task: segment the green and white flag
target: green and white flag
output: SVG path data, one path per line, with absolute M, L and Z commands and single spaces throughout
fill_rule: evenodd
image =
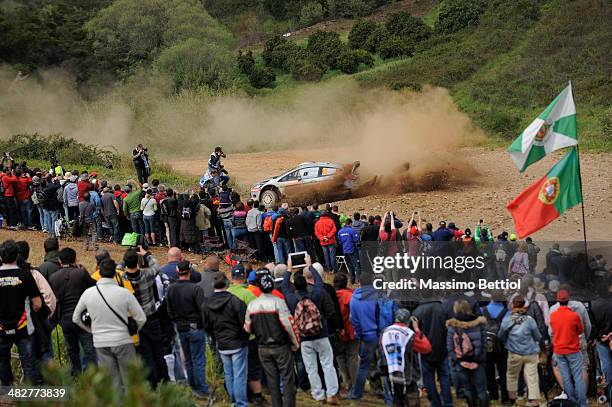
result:
M 522 172 L 530 165 L 538 161 L 553 151 L 578 144 L 576 112 L 570 83 L 553 101 L 522 133 L 510 146 L 508 150 L 518 169 Z

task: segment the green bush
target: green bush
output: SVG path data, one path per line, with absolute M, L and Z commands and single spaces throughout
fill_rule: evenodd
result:
M 364 49 L 366 41 L 368 38 L 376 28 L 376 23 L 370 20 L 358 20 L 353 26 L 348 36 L 348 46 L 353 49 Z
M 416 45 L 427 39 L 431 36 L 431 29 L 419 18 L 413 17 L 409 12 L 399 12 L 391 15 L 386 21 L 386 27 L 389 33 L 397 36 L 403 40 L 413 51 Z
M 354 50 L 354 53 L 358 60 L 359 64 L 363 64 L 367 67 L 370 68 L 374 66 L 374 58 L 371 53 L 367 52 L 369 51 L 358 49 L 360 50 Z
M 291 66 L 291 73 L 293 78 L 297 80 L 306 81 L 318 81 L 322 78 L 325 73 L 325 67 L 321 65 L 320 61 L 312 58 L 303 58 L 293 62 Z
M 192 37 L 184 42 L 163 50 L 155 62 L 155 67 L 162 73 L 168 76 L 174 83 L 175 90 L 192 89 L 192 90 L 205 89 L 213 91 L 218 91 L 230 88 L 238 73 L 236 60 L 228 50 L 211 43 L 205 43 Z
M 359 67 L 359 61 L 357 55 L 355 54 L 355 50 L 346 49 L 340 54 L 337 60 L 337 66 L 340 71 L 347 74 L 352 74 L 357 72 Z
M 107 167 L 111 167 L 119 162 L 119 155 L 113 146 L 100 147 L 95 145 L 81 143 L 71 138 L 66 138 L 58 134 L 48 136 L 44 137 L 36 133 L 32 134 L 23 134 L 13 135 L 5 139 L 0 139 L 0 152 L 10 151 L 13 157 L 21 159 L 49 162 L 52 156 L 56 157 L 60 163 L 65 163 L 85 165 L 97 165 Z
M 409 55 L 411 54 L 411 47 L 404 42 L 401 38 L 395 35 L 391 35 L 386 38 L 379 44 L 378 51 L 381 58 L 386 59 L 402 56 Z
M 353 18 L 366 16 L 372 11 L 373 7 L 370 1 L 366 0 L 327 0 L 329 15 L 335 18 Z
M 243 51 L 239 49 L 237 59 L 238 67 L 240 71 L 248 76 L 252 73 L 255 68 L 255 62 L 252 53 L 250 50 L 245 53 L 241 52 Z
M 336 60 L 343 49 L 343 45 L 341 41 L 338 33 L 334 32 L 318 30 L 311 35 L 308 39 L 307 48 L 306 46 L 307 51 L 323 65 L 330 68 L 336 68 Z
M 441 3 L 437 22 L 435 27 L 438 32 L 445 33 L 453 33 L 465 28 L 479 25 L 481 16 L 485 9 L 486 3 L 482 0 L 445 0 Z
M 250 84 L 255 88 L 273 87 L 276 79 L 275 75 L 271 68 L 267 67 L 259 68 L 255 66 L 248 76 Z
M 315 1 L 311 1 L 303 5 L 300 11 L 300 24 L 303 28 L 317 23 L 323 20 L 324 16 L 324 12 L 323 7 L 320 2 Z
M 374 53 L 378 52 L 380 44 L 387 39 L 390 35 L 386 28 L 384 24 L 379 23 L 369 35 L 366 40 L 363 48 L 368 51 Z
M 274 52 L 276 48 L 287 43 L 288 42 L 286 38 L 279 35 L 277 35 L 270 38 L 266 41 L 264 45 L 264 49 L 262 53 L 262 57 L 266 65 L 272 67 L 277 67 L 279 61 L 276 61 Z

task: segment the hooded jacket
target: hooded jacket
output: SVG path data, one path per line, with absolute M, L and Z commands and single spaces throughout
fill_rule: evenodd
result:
M 350 301 L 350 320 L 353 327 L 357 339 L 368 341 L 377 341 L 378 337 L 378 324 L 376 315 L 378 292 L 372 285 L 356 288 Z
M 539 353 L 540 349 L 539 343 L 541 336 L 536 323 L 532 317 L 523 313 L 513 312 L 510 316 L 503 319 L 498 334 L 498 339 L 505 344 L 506 349 L 513 353 L 521 355 L 527 355 Z
M 214 337 L 220 351 L 240 349 L 248 345 L 249 334 L 244 329 L 245 317 L 247 306 L 244 302 L 234 295 L 227 291 L 215 291 L 213 295 L 206 300 L 204 310 L 206 331 Z
M 54 250 L 45 254 L 44 261 L 39 267 L 39 271 L 48 282 L 53 273 L 60 269 L 59 255 L 59 251 Z
M 337 230 L 334 220 L 330 214 L 325 212 L 320 214 L 321 215 L 315 225 L 315 234 L 323 246 L 327 245 L 331 245 L 336 243 L 336 234 Z
M 73 207 L 78 206 L 79 202 L 79 198 L 77 184 L 72 182 L 68 182 L 64 184 L 63 195 L 64 203 L 69 207 Z
M 447 350 L 451 356 L 451 360 L 456 364 L 457 360 L 454 349 L 453 335 L 459 330 L 463 330 L 468 336 L 474 349 L 475 361 L 479 363 L 484 363 L 486 360 L 486 338 L 485 329 L 487 322 L 486 318 L 481 316 L 467 315 L 459 315 L 446 321 L 447 331 Z
M 338 234 L 338 238 L 341 242 L 344 254 L 352 254 L 356 252 L 360 239 L 358 231 L 350 226 L 346 226 L 339 230 Z
M 342 320 L 343 318 L 343 332 L 340 336 L 340 339 L 344 342 L 351 341 L 355 339 L 355 333 L 352 325 L 350 319 L 350 302 L 353 295 L 353 291 L 349 288 L 336 290 L 336 293 L 341 312 Z

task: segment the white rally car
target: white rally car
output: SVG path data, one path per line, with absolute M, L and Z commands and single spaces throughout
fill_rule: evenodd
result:
M 359 161 L 355 161 L 352 166 L 331 162 L 303 162 L 296 167 L 281 174 L 259 182 L 253 185 L 250 195 L 252 199 L 256 200 L 268 207 L 278 205 L 282 199 L 294 200 L 300 199 L 302 203 L 310 203 L 324 199 L 328 200 L 343 199 L 349 196 L 351 190 L 354 186 L 357 179 L 357 169 L 360 165 Z

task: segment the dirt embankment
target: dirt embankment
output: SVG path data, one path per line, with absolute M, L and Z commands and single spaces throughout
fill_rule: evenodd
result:
M 444 158 L 437 156 L 438 163 L 446 163 L 443 189 L 433 188 L 442 175 L 435 173 L 419 178 L 418 184 L 402 184 L 403 180 L 411 180 L 399 173 L 394 177 L 382 177 L 382 182 L 363 196 L 339 202 L 341 212 L 348 213 L 380 214 L 393 209 L 404 219 L 409 219 L 411 214 L 417 209 L 426 220 L 435 224 L 442 219 L 454 221 L 462 227 L 472 227 L 482 218 L 496 231 L 513 230 L 513 221 L 504 206 L 526 187 L 541 177 L 562 155 L 555 154 L 530 167 L 526 173 L 520 175 L 506 151 L 501 149 L 461 148 Z M 581 161 L 587 230 L 588 240 L 612 240 L 612 154 L 583 154 Z M 326 155 L 335 155 L 334 150 L 297 150 L 235 154 L 230 153 L 224 164 L 236 181 L 246 187 L 256 182 L 289 169 L 301 162 L 315 160 L 327 161 Z M 534 236 L 535 240 L 582 240 L 582 224 L 580 206 L 572 209 Z M 198 177 L 206 166 L 206 160 L 186 160 L 176 164 L 177 170 Z M 347 155 L 345 162 L 360 158 Z M 361 169 L 363 174 L 368 173 L 365 163 Z

